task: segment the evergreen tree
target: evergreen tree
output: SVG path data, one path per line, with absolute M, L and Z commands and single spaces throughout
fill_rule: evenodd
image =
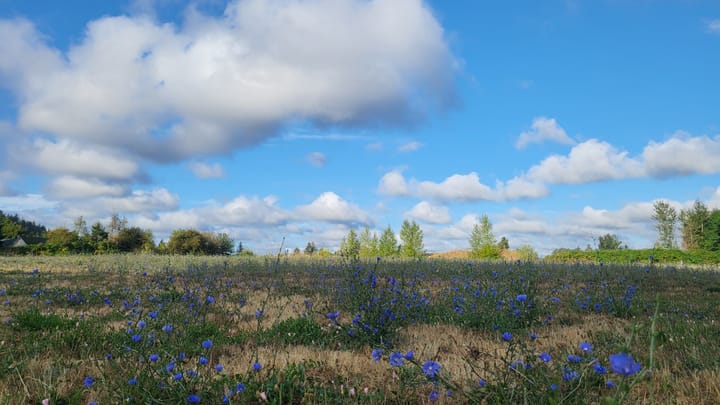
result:
M 400 237 L 403 243 L 400 250 L 402 256 L 406 257 L 417 258 L 424 256 L 423 233 L 418 224 L 414 221 L 411 223 L 406 219 L 401 226 Z
M 378 255 L 384 258 L 391 257 L 397 255 L 398 251 L 397 242 L 396 237 L 392 229 L 389 224 L 386 229 L 382 233 L 378 243 Z
M 376 235 L 370 231 L 369 227 L 366 226 L 363 230 L 361 234 L 359 239 L 360 245 L 359 256 L 365 258 L 372 258 L 378 256 L 378 240 Z
M 347 237 L 343 238 L 340 249 L 341 254 L 345 257 L 352 260 L 357 260 L 359 256 L 360 248 L 360 242 L 354 229 L 350 229 L 348 233 Z
M 599 237 L 598 242 L 598 250 L 614 250 L 621 249 L 622 243 L 616 235 L 609 233 Z
M 658 239 L 655 246 L 662 249 L 670 249 L 676 247 L 675 236 L 675 230 L 677 222 L 677 211 L 665 201 L 659 200 L 654 203 L 654 211 L 652 218 L 656 223 L 656 228 L 658 232 Z
M 684 248 L 689 250 L 702 248 L 705 244 L 706 232 L 708 228 L 711 214 L 707 207 L 701 202 L 696 200 L 692 208 L 685 210 L 681 210 L 679 217 L 681 228 L 682 243 Z
M 304 253 L 308 255 L 311 255 L 316 252 L 317 249 L 316 248 L 315 243 L 311 241 L 310 243 L 309 241 L 304 250 Z
M 714 251 L 720 250 L 720 209 L 713 209 L 709 216 L 708 225 L 705 233 L 705 237 L 703 243 L 703 249 Z
M 492 231 L 492 224 L 486 214 L 483 214 L 479 223 L 476 223 L 473 227 L 470 237 L 469 242 L 471 250 L 470 254 L 472 258 L 491 259 L 496 259 L 501 257 L 501 252 L 496 243 L 495 237 Z

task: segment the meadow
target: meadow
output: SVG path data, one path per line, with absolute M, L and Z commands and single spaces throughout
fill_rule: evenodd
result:
M 684 268 L 661 265 L 563 264 L 520 262 L 488 262 L 444 259 L 348 261 L 285 257 L 221 257 L 111 255 L 52 257 L 5 257 L 0 259 L 0 404 L 90 404 L 140 403 L 169 404 L 325 403 L 400 404 L 432 403 L 545 404 L 638 403 L 653 404 L 712 404 L 720 402 L 720 271 L 712 268 Z

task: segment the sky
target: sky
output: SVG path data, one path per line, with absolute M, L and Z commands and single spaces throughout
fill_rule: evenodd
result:
M 554 249 L 595 246 L 599 236 L 612 233 L 631 248 L 650 248 L 658 237 L 651 216 L 654 201 L 664 200 L 680 211 L 698 200 L 720 209 L 720 2 L 709 0 L 518 0 L 514 1 L 374 0 L 220 0 L 48 1 L 0 0 L 0 209 L 49 227 L 71 227 L 78 216 L 107 224 L 114 212 L 126 217 L 129 225 L 151 230 L 158 241 L 180 228 L 223 232 L 257 253 L 276 251 L 285 237 L 285 248 L 302 250 L 309 241 L 334 251 L 350 229 L 398 230 L 405 219 L 419 223 L 428 252 L 467 249 L 470 232 L 482 215 L 488 215 L 496 237 L 506 236 L 512 249 L 528 243 L 543 256 Z

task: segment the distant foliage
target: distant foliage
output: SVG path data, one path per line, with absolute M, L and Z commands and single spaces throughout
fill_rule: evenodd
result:
M 350 229 L 346 237 L 341 241 L 340 252 L 343 257 L 353 260 L 357 260 L 359 258 L 360 248 L 360 241 L 354 229 Z
M 614 250 L 622 248 L 622 243 L 617 235 L 611 234 L 608 233 L 599 237 L 598 242 L 598 250 Z
M 227 234 L 223 233 L 217 234 L 209 232 L 202 232 L 192 229 L 183 229 L 173 231 L 167 245 L 169 253 L 175 254 L 216 255 L 228 255 L 233 253 L 234 242 Z
M 481 218 L 480 222 L 474 225 L 469 241 L 471 251 L 470 252 L 471 257 L 479 259 L 497 259 L 501 258 L 501 248 L 496 242 L 492 229 L 492 224 L 485 213 Z
M 398 254 L 398 248 L 396 236 L 393 230 L 389 224 L 386 229 L 382 233 L 378 243 L 378 255 L 385 258 L 395 256 Z
M 665 201 L 656 201 L 654 204 L 654 211 L 652 218 L 656 223 L 656 229 L 658 233 L 658 238 L 656 243 L 656 247 L 662 249 L 671 249 L 676 247 L 675 231 L 677 224 L 678 215 L 676 210 Z
M 418 258 L 424 256 L 423 232 L 419 226 L 415 221 L 410 222 L 406 219 L 401 226 L 400 237 L 402 240 L 402 245 L 400 251 L 402 256 L 412 258 Z

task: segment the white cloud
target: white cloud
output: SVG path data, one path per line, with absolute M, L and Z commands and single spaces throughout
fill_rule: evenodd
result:
M 45 196 L 38 194 L 26 194 L 22 195 L 18 194 L 19 195 L 5 196 L 0 196 L 0 205 L 5 213 L 20 213 L 25 211 L 29 211 L 45 209 L 54 209 L 58 204 L 57 202 L 48 200 Z
M 188 166 L 195 176 L 202 179 L 217 178 L 222 178 L 225 176 L 225 172 L 222 166 L 218 163 L 216 163 L 211 165 L 206 163 L 200 162 L 191 162 Z
M 320 168 L 325 166 L 327 162 L 327 158 L 325 154 L 321 152 L 313 152 L 306 156 L 306 161 L 312 165 L 312 166 Z
M 133 190 L 130 195 L 122 197 L 101 197 L 95 200 L 93 204 L 100 204 L 105 211 L 124 213 L 137 213 L 142 212 L 165 211 L 177 209 L 179 204 L 179 197 L 166 189 L 162 188 L 158 188 L 150 191 L 140 190 Z
M 333 192 L 324 192 L 309 205 L 298 206 L 295 210 L 295 219 L 302 221 L 320 221 L 340 223 L 354 223 L 371 224 L 372 221 L 368 215 L 357 206 L 348 202 Z
M 80 199 L 103 196 L 112 196 L 116 197 L 124 195 L 127 191 L 125 186 L 117 184 L 111 184 L 103 182 L 97 179 L 87 179 L 70 176 L 62 176 L 53 180 L 46 189 L 47 194 L 51 197 L 57 199 Z
M 104 17 L 88 22 L 86 32 L 65 52 L 57 51 L 27 20 L 0 20 L 0 80 L 10 85 L 19 103 L 18 123 L 23 130 L 47 132 L 56 137 L 125 150 L 160 162 L 180 160 L 191 156 L 227 153 L 231 149 L 253 145 L 279 133 L 289 120 L 301 119 L 310 124 L 348 126 L 407 125 L 425 117 L 428 112 L 449 107 L 455 100 L 454 76 L 458 66 L 447 45 L 443 30 L 427 5 L 418 0 L 318 0 L 296 1 L 274 0 L 230 1 L 221 17 L 204 16 L 190 8 L 182 25 L 161 24 L 146 16 Z
M 544 159 L 541 163 L 530 168 L 527 174 L 528 179 L 543 181 L 548 183 L 575 184 L 587 183 L 632 177 L 640 177 L 645 173 L 641 162 L 627 156 L 628 152 L 620 152 L 608 143 L 594 139 L 590 139 L 573 147 L 568 156 L 554 155 Z
M 518 149 L 522 149 L 531 143 L 541 143 L 546 141 L 550 141 L 562 144 L 569 145 L 575 144 L 575 141 L 568 136 L 563 128 L 559 126 L 554 118 L 539 117 L 534 119 L 530 130 L 520 134 L 515 145 Z
M 694 174 L 711 174 L 720 173 L 720 135 L 712 138 L 706 136 L 692 137 L 687 133 L 679 131 L 663 143 L 650 142 L 644 149 L 642 155 L 648 176 L 663 178 L 667 177 L 684 176 Z
M 401 170 L 394 170 L 383 175 L 379 182 L 377 190 L 378 193 L 383 195 L 400 196 L 405 196 L 409 194 L 409 189 Z
M 435 224 L 445 224 L 451 222 L 451 219 L 448 207 L 444 206 L 434 205 L 426 201 L 422 201 L 416 205 L 409 211 L 405 215 L 406 218 L 415 219 L 426 223 Z
M 511 200 L 527 198 L 541 198 L 549 195 L 549 191 L 545 184 L 536 180 L 532 180 L 522 177 L 516 177 L 504 183 L 498 182 L 496 186 L 497 190 L 504 200 Z
M 713 19 L 715 20 L 710 20 L 706 22 L 706 28 L 707 32 L 712 33 L 716 33 L 714 34 L 720 33 L 720 19 Z
M 18 145 L 19 150 L 16 156 L 32 156 L 32 159 L 23 159 L 24 164 L 33 165 L 49 174 L 65 174 L 79 177 L 88 176 L 107 179 L 128 180 L 140 176 L 140 168 L 137 163 L 120 155 L 116 152 L 106 148 L 85 146 L 68 140 L 63 140 L 56 143 L 42 139 L 36 139 L 32 145 Z
M 415 151 L 419 149 L 423 146 L 423 144 L 416 141 L 412 141 L 410 142 L 409 142 L 399 146 L 398 149 L 399 152 L 410 152 Z
M 458 201 L 492 200 L 497 198 L 496 193 L 488 186 L 480 182 L 478 173 L 472 172 L 465 175 L 457 174 L 452 175 L 440 183 L 425 181 L 417 183 L 416 188 L 417 195 L 421 197 L 447 201 L 453 200 Z

